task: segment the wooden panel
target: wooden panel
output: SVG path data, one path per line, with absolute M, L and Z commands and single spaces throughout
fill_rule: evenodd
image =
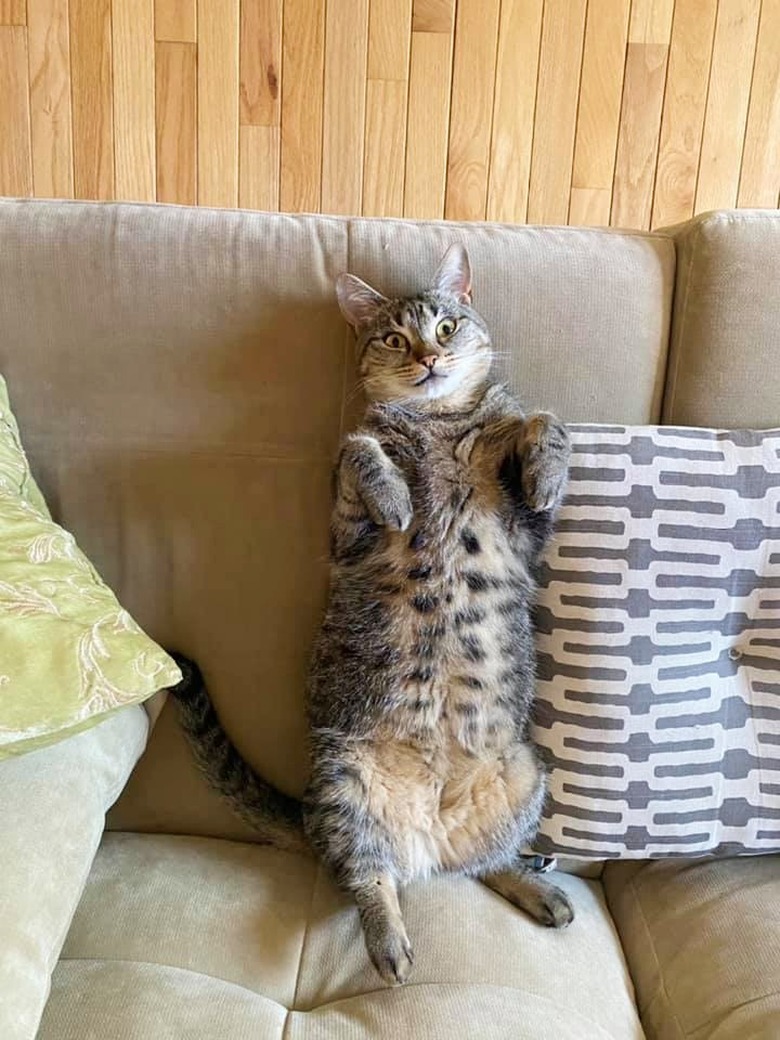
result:
M 585 0 L 545 0 L 529 193 L 528 220 L 533 223 L 563 224 L 568 219 L 576 117 L 585 24 Z
M 687 219 L 693 214 L 700 147 L 702 136 L 717 5 L 717 0 L 677 0 L 671 40 L 652 217 L 653 226 L 670 225 Z
M 30 133 L 27 83 L 27 50 L 26 29 L 16 26 L 0 26 L 0 195 L 17 196 L 31 195 L 33 186 L 30 147 Z
M 760 0 L 720 0 L 715 35 L 696 196 L 696 208 L 699 212 L 722 207 L 730 207 L 736 204 L 753 65 L 755 56 Z
M 404 179 L 404 152 L 406 127 L 407 93 L 406 83 L 398 81 L 369 80 L 367 85 L 365 150 L 363 196 L 363 214 L 369 216 L 403 216 Z
M 73 197 L 73 174 L 69 36 L 68 29 L 68 0 L 28 0 L 28 34 L 33 180 L 34 194 L 40 197 Z
M 197 199 L 197 90 L 196 45 L 191 43 L 161 42 L 156 45 L 156 105 L 157 199 L 161 202 L 195 205 Z
M 488 193 L 486 213 L 487 219 L 497 221 L 522 222 L 526 220 L 533 134 L 533 128 L 543 4 L 542 0 L 502 0 L 500 15 Z
M 280 119 L 280 94 L 282 35 L 282 0 L 241 0 L 240 57 L 240 123 L 248 125 L 278 126 Z
M 780 192 L 780 0 L 0 0 L 0 22 L 15 22 L 27 44 L 26 63 L 6 41 L 3 108 L 5 179 L 28 185 L 37 196 L 145 199 L 294 211 L 335 212 L 604 225 L 608 215 L 612 225 L 653 226 L 678 222 L 706 208 L 726 206 L 775 206 Z M 269 131 L 242 134 L 240 127 Z
M 611 188 L 572 188 L 571 194 L 569 216 L 569 225 L 608 227 L 610 222 L 611 198 Z
M 412 32 L 407 130 L 404 199 L 404 216 L 419 219 L 442 218 L 444 210 L 452 46 L 452 37 L 446 33 Z
M 589 0 L 583 59 L 572 178 L 573 188 L 610 189 L 613 181 L 626 52 L 630 0 Z
M 668 46 L 660 44 L 629 43 L 627 56 L 623 100 L 615 170 L 611 222 L 613 226 L 646 229 L 651 225 L 652 198 L 656 167 L 668 53 Z
M 321 204 L 323 212 L 341 214 L 360 213 L 362 206 L 362 180 L 365 116 L 368 17 L 368 0 L 327 0 L 326 15 L 323 125 L 323 155 Z
M 486 213 L 492 116 L 499 14 L 499 0 L 459 0 L 456 23 L 447 179 L 445 198 L 445 218 L 457 220 L 484 220 Z
M 9 26 L 25 26 L 27 19 L 26 4 L 25 0 L 0 0 L 0 26 L 4 25 Z M 9 64 L 8 69 L 12 70 L 14 66 Z
M 113 86 L 115 170 L 115 198 L 129 200 L 154 201 L 156 197 L 155 154 L 155 79 L 154 56 L 154 15 L 153 0 L 112 0 Z
M 284 211 L 314 212 L 319 211 L 322 157 L 324 30 L 325 0 L 285 0 L 283 32 L 283 62 L 281 148 L 280 205 Z
M 763 0 L 746 135 L 738 200 L 739 206 L 756 207 L 776 207 L 780 185 L 780 0 Z
M 238 101 L 239 79 L 238 71 L 239 11 L 238 0 L 198 0 L 198 200 L 201 205 L 232 207 L 238 206 Z
M 277 126 L 251 126 L 245 125 L 240 127 L 240 173 L 239 202 L 241 207 L 267 211 L 274 211 L 278 209 L 279 195 L 279 144 L 280 132 Z
M 669 44 L 675 0 L 632 0 L 628 39 L 628 43 L 662 44 Z
M 389 80 L 407 82 L 408 77 L 412 0 L 371 0 L 369 23 L 367 75 L 369 79 Z
M 455 0 L 413 0 L 413 31 L 420 32 L 451 33 L 454 27 L 455 15 Z
M 110 0 L 69 0 L 73 142 L 74 193 L 77 198 L 94 199 L 111 199 L 115 197 L 114 174 L 113 85 L 111 41 Z
M 196 12 L 197 0 L 156 0 L 155 7 L 155 38 L 160 41 L 185 42 L 196 42 L 196 27 L 197 23 Z

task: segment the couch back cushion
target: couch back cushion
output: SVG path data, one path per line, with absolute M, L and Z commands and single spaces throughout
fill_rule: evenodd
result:
M 493 329 L 507 376 L 530 407 L 554 408 L 566 419 L 646 423 L 660 416 L 675 259 L 672 239 L 578 229 L 549 229 L 336 219 L 112 204 L 7 202 L 0 204 L 0 369 L 7 378 L 32 466 L 56 518 L 71 530 L 127 608 L 155 639 L 199 659 L 226 727 L 249 760 L 288 791 L 301 791 L 305 773 L 303 690 L 308 650 L 325 598 L 330 469 L 340 435 L 351 416 L 352 341 L 334 302 L 336 275 L 348 268 L 388 292 L 414 290 L 432 273 L 447 244 L 460 238 L 472 254 L 476 301 Z M 169 704 L 113 818 L 115 826 L 238 836 L 247 833 L 195 777 Z
M 734 428 L 768 428 L 780 424 L 780 333 L 780 211 L 740 210 L 708 213 L 667 233 L 673 234 L 679 249 L 668 382 L 664 400 L 663 423 Z

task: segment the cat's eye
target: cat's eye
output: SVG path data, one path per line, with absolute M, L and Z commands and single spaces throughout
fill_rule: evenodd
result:
M 445 318 L 437 324 L 436 333 L 438 339 L 446 339 L 453 335 L 457 327 L 457 323 L 456 320 L 449 318 Z
M 404 336 L 398 333 L 391 333 L 384 337 L 384 344 L 392 349 L 400 350 L 404 350 L 408 347 L 408 342 Z

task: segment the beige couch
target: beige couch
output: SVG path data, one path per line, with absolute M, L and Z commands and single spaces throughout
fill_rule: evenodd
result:
M 717 213 L 661 234 L 290 216 L 142 206 L 0 202 L 0 361 L 36 475 L 56 516 L 71 529 L 128 608 L 159 641 L 198 657 L 227 727 L 247 756 L 286 791 L 301 792 L 305 770 L 302 692 L 307 649 L 324 601 L 330 468 L 339 437 L 354 415 L 351 340 L 334 303 L 333 279 L 347 268 L 390 292 L 416 288 L 451 240 L 462 239 L 473 257 L 476 300 L 505 352 L 504 371 L 529 406 L 552 408 L 569 420 L 765 426 L 780 424 L 780 213 Z M 16 761 L 0 792 L 5 862 L 0 916 L 0 1037 L 32 1038 L 55 967 L 38 1035 L 44 1040 L 471 1038 L 518 1040 L 776 1040 L 780 1035 L 780 857 L 717 861 L 570 865 L 561 880 L 577 907 L 577 920 L 564 934 L 542 930 L 477 882 L 441 878 L 403 893 L 404 912 L 418 953 L 413 983 L 386 990 L 367 963 L 355 910 L 313 863 L 260 846 L 195 774 L 170 704 L 166 704 L 95 853 L 106 809 L 139 752 L 145 724 L 139 708 L 65 744 Z

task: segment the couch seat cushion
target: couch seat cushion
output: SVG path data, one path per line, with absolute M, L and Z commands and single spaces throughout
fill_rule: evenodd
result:
M 599 883 L 569 876 L 559 878 L 573 898 L 579 916 L 569 930 L 560 934 L 542 929 L 474 880 L 442 878 L 408 889 L 401 897 L 416 954 L 414 978 L 404 989 L 388 989 L 378 981 L 366 957 L 356 911 L 312 861 L 258 846 L 216 839 L 113 833 L 105 836 L 55 974 L 39 1040 L 146 1040 L 275 1038 L 287 1040 L 413 1036 L 450 1040 L 453 1034 L 517 1040 L 632 1040 L 643 1036 L 634 1007 L 632 987 Z
M 638 1001 L 647 1035 L 652 1040 L 776 1040 L 780 1035 L 780 854 L 760 857 L 702 861 L 670 861 L 636 864 L 609 864 L 604 873 L 608 901 L 618 926 L 637 989 Z

